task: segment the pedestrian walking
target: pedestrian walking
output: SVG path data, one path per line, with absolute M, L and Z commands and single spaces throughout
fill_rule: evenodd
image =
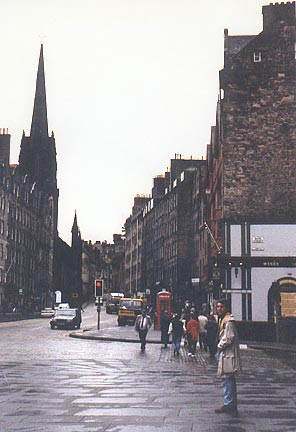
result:
M 176 313 L 173 317 L 171 324 L 170 324 L 168 333 L 170 334 L 171 332 L 172 336 L 172 343 L 174 350 L 174 357 L 175 355 L 179 356 L 179 354 L 181 343 L 182 336 L 184 335 L 184 330 L 183 323 L 180 319 L 179 315 Z
M 196 352 L 196 347 L 198 339 L 199 333 L 199 324 L 197 320 L 195 319 L 195 315 L 192 311 L 190 314 L 190 318 L 187 324 L 186 325 L 186 331 L 188 346 L 188 356 L 190 357 L 194 357 Z
M 169 333 L 168 333 L 170 322 L 170 318 L 167 311 L 165 310 L 161 316 L 160 322 L 161 338 L 161 342 L 164 346 L 166 349 L 169 342 Z
M 143 309 L 141 313 L 141 315 L 138 315 L 135 322 L 135 328 L 136 332 L 138 332 L 141 345 L 141 351 L 143 352 L 145 351 L 147 334 L 152 324 L 152 322 L 150 316 L 148 315 L 147 314 L 145 309 Z
M 224 395 L 224 405 L 220 408 L 215 409 L 215 413 L 228 413 L 236 416 L 238 412 L 237 405 L 237 394 L 236 375 L 241 369 L 241 365 L 238 336 L 235 321 L 233 316 L 227 309 L 227 301 L 224 299 L 218 301 L 216 308 L 219 319 L 218 338 L 217 350 L 218 368 L 217 376 L 222 378 L 222 382 Z
M 211 314 L 208 319 L 207 324 L 206 322 L 205 328 L 207 332 L 206 337 L 206 342 L 209 349 L 210 359 L 214 359 L 216 351 L 218 324 L 215 315 Z
M 207 331 L 205 326 L 206 326 L 208 319 L 203 313 L 200 313 L 198 316 L 199 328 L 199 343 L 200 349 L 204 349 L 205 352 L 207 352 L 207 343 L 206 339 Z
M 189 301 L 190 300 L 186 300 L 184 306 L 184 312 L 183 316 L 185 320 L 185 325 L 187 325 L 187 324 L 190 319 L 191 305 Z

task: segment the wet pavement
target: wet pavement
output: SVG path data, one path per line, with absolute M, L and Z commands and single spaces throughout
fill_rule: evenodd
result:
M 113 317 L 103 317 L 102 329 L 98 331 L 92 326 L 84 326 L 84 331 L 75 331 L 76 338 L 68 338 L 68 331 L 50 331 L 47 321 L 37 320 L 20 324 L 0 324 L 0 409 L 0 432 L 49 432 L 53 431 L 62 432 L 152 432 L 156 431 L 173 432 L 296 432 L 296 374 L 292 351 L 290 361 L 282 361 L 287 355 L 274 350 L 266 351 L 244 347 L 242 351 L 243 371 L 238 379 L 239 417 L 232 417 L 227 414 L 215 414 L 214 409 L 223 403 L 221 382 L 216 376 L 216 365 L 203 350 L 198 350 L 195 358 L 188 358 L 186 347 L 182 347 L 180 357 L 174 357 L 172 347 L 164 348 L 159 344 L 160 334 L 154 330 L 150 330 L 146 352 L 142 354 L 137 337 L 132 327 L 115 327 Z M 110 341 L 111 336 L 118 339 Z M 130 340 L 126 344 L 121 340 Z
M 113 325 L 104 325 L 98 330 L 97 328 L 93 327 L 86 328 L 81 331 L 71 333 L 70 336 L 75 338 L 111 341 L 130 342 L 137 343 L 139 339 L 137 334 L 131 326 L 116 327 L 116 322 L 115 319 Z M 268 342 L 246 341 L 241 341 L 241 348 L 243 349 L 247 347 L 257 349 L 296 353 L 296 344 L 292 345 Z M 153 343 L 160 344 L 160 331 L 153 328 L 151 328 L 148 333 L 147 338 L 147 343 Z

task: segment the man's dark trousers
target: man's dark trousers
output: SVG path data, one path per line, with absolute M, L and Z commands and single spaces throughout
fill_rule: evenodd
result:
M 139 336 L 141 344 L 141 350 L 144 351 L 145 351 L 146 340 L 147 332 L 148 334 L 148 329 L 139 329 Z

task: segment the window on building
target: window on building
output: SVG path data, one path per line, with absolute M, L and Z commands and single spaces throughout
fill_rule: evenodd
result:
M 255 51 L 253 54 L 254 62 L 261 62 L 262 58 L 261 53 L 261 51 Z

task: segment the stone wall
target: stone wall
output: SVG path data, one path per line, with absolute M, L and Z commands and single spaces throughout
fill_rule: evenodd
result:
M 266 26 L 265 30 L 252 40 L 236 54 L 228 57 L 220 74 L 220 84 L 225 93 L 221 103 L 221 114 L 222 126 L 221 137 L 223 149 L 223 219 L 234 220 L 248 219 L 259 221 L 267 221 L 296 222 L 296 68 L 295 49 L 296 35 L 295 16 L 286 20 L 281 12 L 277 21 L 276 16 L 276 5 L 271 5 L 274 20 L 272 26 Z M 254 54 L 256 59 L 261 61 L 254 61 Z M 266 13 L 270 12 L 267 6 Z

